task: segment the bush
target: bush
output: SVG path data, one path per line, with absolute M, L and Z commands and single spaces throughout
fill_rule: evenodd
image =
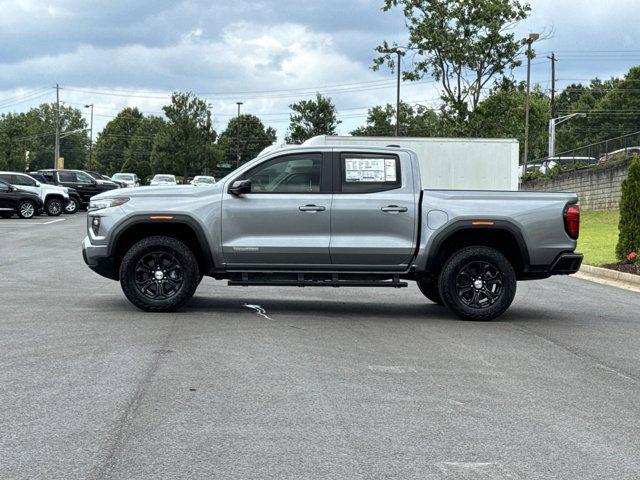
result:
M 622 193 L 620 205 L 619 237 L 616 249 L 616 255 L 618 259 L 622 261 L 626 259 L 627 255 L 632 252 L 638 252 L 640 249 L 640 158 L 635 158 L 631 163 L 629 168 L 627 177 L 622 184 Z

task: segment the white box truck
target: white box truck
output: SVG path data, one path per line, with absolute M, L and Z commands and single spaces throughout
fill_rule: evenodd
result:
M 418 155 L 423 189 L 497 190 L 518 190 L 518 167 L 519 147 L 517 139 L 459 138 L 384 137 L 346 136 L 324 136 L 314 137 L 306 141 L 303 145 L 351 146 L 396 146 L 413 150 Z

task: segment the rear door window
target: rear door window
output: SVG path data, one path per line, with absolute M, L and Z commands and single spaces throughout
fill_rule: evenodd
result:
M 339 170 L 340 180 L 339 185 L 341 193 L 370 193 L 379 192 L 396 189 L 401 187 L 401 180 L 400 163 L 398 157 L 393 155 L 361 154 L 342 154 L 339 163 Z
M 31 186 L 36 186 L 36 181 L 31 178 L 25 175 L 19 175 L 16 174 L 12 175 L 14 185 Z

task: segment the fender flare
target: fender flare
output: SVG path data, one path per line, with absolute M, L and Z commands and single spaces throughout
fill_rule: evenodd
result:
M 109 234 L 107 241 L 108 248 L 107 253 L 107 257 L 114 257 L 116 253 L 116 247 L 122 235 L 132 227 L 143 224 L 155 225 L 162 224 L 186 225 L 194 232 L 199 246 L 202 253 L 202 257 L 205 272 L 209 272 L 213 270 L 214 264 L 212 253 L 209 247 L 209 243 L 202 227 L 196 220 L 187 215 L 168 212 L 156 212 L 145 214 L 137 214 L 127 218 L 113 229 Z M 149 217 L 161 216 L 172 217 L 169 219 L 153 219 Z
M 428 252 L 425 266 L 427 271 L 433 271 L 433 267 L 444 261 L 438 257 L 438 253 L 441 249 L 443 244 L 457 232 L 463 230 L 505 231 L 510 233 L 515 239 L 522 258 L 524 272 L 530 271 L 530 257 L 524 237 L 519 227 L 507 220 L 489 220 L 494 223 L 491 225 L 474 225 L 471 220 L 457 220 L 448 225 L 435 235 L 428 245 Z

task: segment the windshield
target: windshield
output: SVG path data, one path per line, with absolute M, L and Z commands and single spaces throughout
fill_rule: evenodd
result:
M 159 181 L 164 181 L 171 182 L 175 181 L 175 177 L 171 175 L 156 175 L 154 178 L 154 180 Z
M 196 182 L 201 183 L 206 183 L 213 184 L 215 183 L 215 179 L 211 177 L 199 177 L 195 179 Z
M 112 178 L 117 180 L 132 181 L 133 181 L 133 175 L 129 174 L 114 174 Z

